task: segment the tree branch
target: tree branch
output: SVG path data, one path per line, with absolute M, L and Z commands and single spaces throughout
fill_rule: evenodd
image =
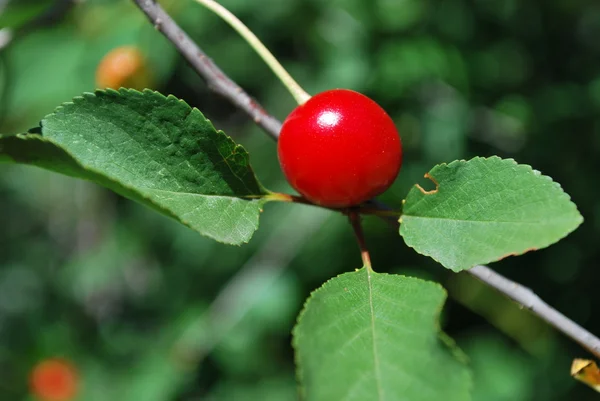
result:
M 492 270 L 488 267 L 479 265 L 465 271 L 498 291 L 533 313 L 578 343 L 598 358 L 600 358 L 600 339 L 550 306 L 530 289 L 520 284 L 510 280 Z
M 269 114 L 241 88 L 222 72 L 182 30 L 154 0 L 132 0 L 137 4 L 156 28 L 171 41 L 201 77 L 205 79 L 210 88 L 244 111 L 276 141 L 282 124 Z M 519 284 L 504 277 L 485 266 L 477 266 L 465 271 L 529 310 L 578 343 L 600 359 L 600 339 L 550 306 L 531 290 Z M 386 205 L 374 199 L 370 204 L 381 209 L 390 210 Z M 394 217 L 384 216 L 378 216 L 389 221 L 397 227 L 399 223 Z
M 210 89 L 232 102 L 235 106 L 244 111 L 252 118 L 254 122 L 262 128 L 274 139 L 278 139 L 281 123 L 267 112 L 240 87 L 227 76 L 192 40 L 154 0 L 132 0 L 142 10 L 156 29 L 172 42 L 180 53 L 194 69 L 206 82 Z

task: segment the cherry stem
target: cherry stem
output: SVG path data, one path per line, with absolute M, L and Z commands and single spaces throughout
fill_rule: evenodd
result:
M 194 0 L 198 3 L 204 6 L 208 9 L 212 11 L 226 22 L 238 32 L 242 37 L 258 54 L 286 87 L 299 105 L 304 104 L 311 97 L 290 75 L 266 47 L 247 26 L 242 23 L 239 19 L 223 6 L 213 0 Z
M 354 213 L 368 215 L 374 215 L 384 217 L 394 218 L 395 222 L 400 217 L 401 212 L 387 208 L 379 207 L 378 203 L 373 203 L 373 207 L 369 205 L 373 202 L 369 202 L 363 206 L 361 205 L 348 208 L 340 208 L 328 207 L 316 204 L 303 197 L 289 194 L 273 192 L 265 196 L 261 196 L 259 197 L 268 201 L 275 201 L 304 204 L 324 208 L 329 210 L 343 213 L 349 215 L 350 213 Z
M 366 246 L 361 222 L 361 218 L 357 211 L 353 211 L 348 213 L 348 217 L 351 224 L 358 243 L 360 248 L 362 261 L 364 266 L 369 270 L 372 270 L 372 267 L 369 252 Z

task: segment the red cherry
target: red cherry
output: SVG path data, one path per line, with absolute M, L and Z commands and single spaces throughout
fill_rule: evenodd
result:
M 392 184 L 400 169 L 402 161 L 402 146 L 398 132 L 391 118 L 379 105 L 369 98 L 357 92 L 343 89 L 334 89 L 317 94 L 295 109 L 284 121 L 278 143 L 278 154 L 281 167 L 289 183 L 303 196 L 314 203 L 328 207 L 345 207 L 357 205 L 383 192 Z

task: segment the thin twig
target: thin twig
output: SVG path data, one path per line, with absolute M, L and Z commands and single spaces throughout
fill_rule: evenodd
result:
M 157 29 L 169 39 L 194 68 L 198 74 L 203 77 L 211 88 L 251 116 L 272 138 L 277 139 L 281 125 L 279 121 L 267 113 L 264 109 L 219 69 L 177 25 L 154 0 L 132 0 L 140 7 Z M 530 290 L 517 283 L 506 278 L 484 266 L 477 266 L 465 271 L 474 276 L 484 283 L 500 292 L 529 310 L 600 358 L 600 339 L 577 324 L 550 306 Z M 384 210 L 392 209 L 374 199 L 370 204 Z M 394 217 L 384 216 L 379 216 L 397 227 L 399 222 Z
M 598 358 L 600 358 L 600 339 L 550 306 L 530 289 L 503 276 L 486 266 L 478 265 L 463 272 L 473 276 L 485 284 L 491 287 L 530 311 L 573 340 L 578 343 Z M 371 203 L 374 207 L 386 210 L 391 210 L 388 206 L 377 200 L 372 200 Z M 396 219 L 383 216 L 378 216 L 383 218 L 397 230 L 399 227 L 399 223 Z
M 298 104 L 303 104 L 311 97 L 292 77 L 266 47 L 247 26 L 242 23 L 236 16 L 220 4 L 213 0 L 194 0 L 215 13 L 237 31 L 257 53 L 286 87 L 295 99 Z
M 235 106 L 244 111 L 252 118 L 254 122 L 262 128 L 274 139 L 278 138 L 281 124 L 277 119 L 270 115 L 240 87 L 227 76 L 192 40 L 154 0 L 133 0 L 136 5 L 144 12 L 154 27 L 173 43 L 181 54 L 194 69 L 206 82 L 210 89 L 232 102 Z
M 465 271 L 489 286 L 495 289 L 541 318 L 581 345 L 598 358 L 600 358 L 600 339 L 550 306 L 530 289 L 522 285 L 508 279 L 485 266 L 479 265 Z

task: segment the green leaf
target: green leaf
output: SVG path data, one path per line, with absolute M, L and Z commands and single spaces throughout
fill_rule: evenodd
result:
M 264 202 L 260 197 L 266 193 L 253 174 L 247 152 L 220 131 L 216 131 L 210 122 L 197 110 L 172 96 L 166 97 L 148 90 L 143 92 L 121 89 L 120 91 L 108 90 L 84 95 L 61 107 L 42 121 L 41 130 L 43 135 L 21 135 L 0 137 L 0 162 L 14 162 L 34 165 L 72 176 L 93 181 L 109 188 L 122 195 L 142 203 L 178 220 L 202 234 L 225 243 L 238 244 L 248 241 L 258 226 L 259 213 Z
M 431 257 L 449 269 L 459 271 L 481 264 L 492 262 L 510 256 L 545 247 L 559 240 L 577 228 L 583 220 L 575 205 L 557 183 L 526 165 L 520 165 L 511 159 L 504 160 L 498 157 L 484 158 L 477 157 L 469 161 L 459 161 L 435 166 L 426 176 L 436 183 L 436 188 L 426 192 L 419 184 L 411 189 L 405 201 L 400 230 L 405 242 L 419 253 Z
M 438 284 L 398 275 L 379 274 L 364 268 L 355 272 L 343 274 L 330 280 L 312 294 L 306 304 L 293 333 L 299 376 L 303 394 L 308 401 L 391 400 L 416 401 L 464 401 L 470 399 L 471 378 L 462 355 L 439 329 L 438 317 L 446 296 L 445 292 Z

